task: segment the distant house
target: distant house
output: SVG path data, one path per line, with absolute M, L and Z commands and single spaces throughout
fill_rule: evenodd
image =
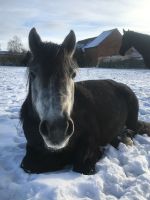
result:
M 7 55 L 5 56 L 10 55 L 10 52 L 6 51 L 5 51 L 0 51 L 0 56 L 2 56 Z
M 98 61 L 99 56 L 100 57 L 103 57 L 117 55 L 119 54 L 120 45 L 121 45 L 122 36 L 118 29 L 114 29 L 106 31 L 105 31 L 96 37 L 91 38 L 79 41 L 78 40 L 77 47 L 78 51 L 83 54 L 81 55 L 79 60 L 81 60 L 81 57 L 82 57 L 82 61 L 84 61 L 84 64 L 87 65 L 92 66 L 96 66 Z
M 14 55 L 19 55 L 23 53 L 14 52 L 8 51 L 0 51 L 0 57 Z
M 132 47 L 124 54 L 127 56 L 133 59 L 139 60 L 143 60 L 143 58 L 141 54 L 133 47 Z
M 7 65 L 5 66 L 10 65 L 20 65 L 22 64 L 23 56 L 24 58 L 24 53 L 20 53 L 7 51 L 0 51 L 0 65 Z

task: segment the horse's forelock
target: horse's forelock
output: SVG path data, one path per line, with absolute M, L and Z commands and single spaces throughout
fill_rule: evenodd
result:
M 38 66 L 39 68 L 39 69 L 45 78 L 50 76 L 51 75 L 58 74 L 60 75 L 64 73 L 69 75 L 70 71 L 75 71 L 77 67 L 77 65 L 73 60 L 73 58 L 68 55 L 65 51 L 62 46 L 51 42 L 47 43 L 42 42 L 37 55 L 33 55 L 33 56 L 29 65 L 29 68 L 34 71 L 35 68 L 35 71 Z M 30 74 L 30 71 L 29 69 L 29 73 Z M 29 77 L 31 76 L 29 75 Z

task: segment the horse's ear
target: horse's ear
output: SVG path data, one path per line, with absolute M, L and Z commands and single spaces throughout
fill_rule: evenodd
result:
M 30 49 L 33 54 L 37 54 L 36 53 L 41 43 L 42 42 L 40 37 L 36 31 L 35 27 L 34 29 L 33 27 L 30 31 L 29 36 L 29 45 Z
M 124 35 L 126 32 L 124 28 L 123 31 Z
M 69 34 L 67 35 L 62 44 L 63 49 L 64 47 L 65 52 L 67 52 L 71 57 L 73 54 L 75 49 L 76 41 L 76 37 L 74 31 L 71 30 Z

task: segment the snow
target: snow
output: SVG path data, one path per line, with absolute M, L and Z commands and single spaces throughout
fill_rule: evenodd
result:
M 114 30 L 108 30 L 110 31 L 105 31 L 100 34 L 100 35 L 90 42 L 83 47 L 84 49 L 87 48 L 91 48 L 97 46 L 103 41 L 104 41 L 104 39 L 108 37 L 112 32 Z
M 88 176 L 73 172 L 70 166 L 69 167 L 59 171 L 40 174 L 26 174 L 19 166 L 21 161 L 25 153 L 25 146 L 26 142 L 18 119 L 20 107 L 26 95 L 27 90 L 26 75 L 26 68 L 8 67 L 0 67 L 0 199 L 3 200 L 82 200 L 136 200 L 150 200 L 150 138 L 144 134 L 144 136 L 138 135 L 135 137 L 133 146 L 127 146 L 121 143 L 118 150 L 109 145 L 107 146 L 105 154 L 101 160 L 96 164 L 97 174 Z M 95 79 L 103 79 L 110 78 L 128 84 L 135 92 L 139 98 L 140 108 L 139 118 L 146 121 L 150 121 L 150 71 L 146 70 L 117 70 L 107 69 L 88 68 L 79 70 L 76 80 Z

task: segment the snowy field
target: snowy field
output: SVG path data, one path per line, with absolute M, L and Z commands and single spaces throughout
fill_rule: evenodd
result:
M 118 199 L 123 200 L 150 200 L 150 138 L 145 135 L 143 136 L 137 135 L 134 141 L 134 146 L 128 147 L 121 143 L 118 151 L 111 146 L 108 146 L 104 156 L 96 165 L 97 173 L 94 175 L 88 176 L 73 172 L 71 168 L 51 173 L 37 174 L 30 175 L 25 173 L 19 166 L 22 159 L 25 153 L 25 146 L 26 142 L 18 119 L 20 107 L 26 95 L 27 90 L 26 79 L 26 68 L 4 67 L 0 67 L 0 200 L 81 200 L 114 200 Z M 150 70 L 123 70 L 101 69 L 80 69 L 76 80 L 95 79 L 103 79 L 110 78 L 128 84 L 135 92 L 139 98 L 140 108 L 139 118 L 150 122 Z

